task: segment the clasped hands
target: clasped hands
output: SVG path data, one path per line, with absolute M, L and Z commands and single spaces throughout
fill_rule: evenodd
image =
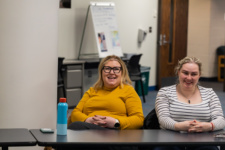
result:
M 175 124 L 175 129 L 179 131 L 195 132 L 205 132 L 213 130 L 211 129 L 213 128 L 211 123 L 209 122 L 202 122 L 194 120 L 189 121 L 179 122 Z
M 108 116 L 95 115 L 95 116 L 87 118 L 85 121 L 85 122 L 97 125 L 102 127 L 109 128 L 114 128 L 114 125 L 116 121 L 116 119 Z

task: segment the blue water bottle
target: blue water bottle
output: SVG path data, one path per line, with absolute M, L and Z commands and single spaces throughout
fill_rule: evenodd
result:
M 60 98 L 60 100 L 58 104 L 57 111 L 57 135 L 67 135 L 67 118 L 68 104 L 66 102 L 66 98 Z

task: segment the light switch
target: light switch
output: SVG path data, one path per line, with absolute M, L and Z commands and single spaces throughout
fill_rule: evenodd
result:
M 153 32 L 152 31 L 152 27 L 149 27 L 149 33 Z

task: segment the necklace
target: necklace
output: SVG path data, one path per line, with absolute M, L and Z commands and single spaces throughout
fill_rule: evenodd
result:
M 187 98 L 183 93 L 180 87 L 179 88 L 180 92 L 182 96 L 186 99 L 187 99 L 189 104 L 191 103 L 191 99 L 195 93 L 196 89 L 196 86 L 191 96 L 189 97 L 191 98 Z

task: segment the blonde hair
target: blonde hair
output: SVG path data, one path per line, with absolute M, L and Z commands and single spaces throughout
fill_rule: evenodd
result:
M 99 89 L 103 88 L 104 84 L 102 77 L 102 70 L 105 64 L 109 61 L 116 61 L 120 63 L 121 67 L 121 80 L 120 85 L 122 88 L 124 84 L 131 85 L 132 83 L 129 77 L 128 71 L 126 66 L 122 59 L 117 56 L 113 55 L 109 55 L 111 56 L 108 56 L 101 60 L 101 61 L 98 67 L 98 74 L 99 76 L 97 81 L 94 85 L 94 89 L 97 91 Z
M 188 56 L 182 59 L 183 60 L 178 61 L 178 64 L 175 68 L 175 74 L 178 75 L 178 71 L 180 71 L 180 70 L 184 64 L 189 63 L 194 63 L 198 65 L 199 69 L 199 72 L 201 76 L 202 68 L 202 64 L 200 60 L 194 57 L 188 57 Z

